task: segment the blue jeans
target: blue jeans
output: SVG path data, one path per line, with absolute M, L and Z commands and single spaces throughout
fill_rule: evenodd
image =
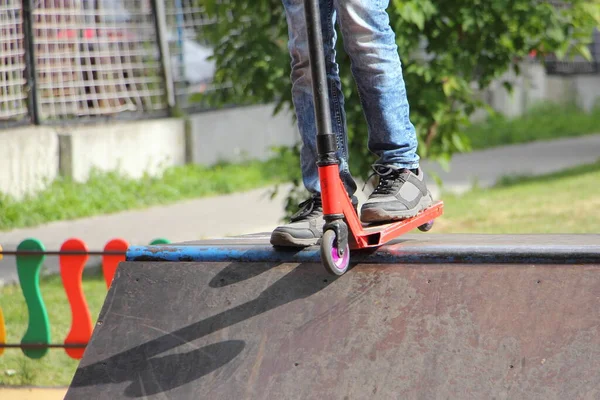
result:
M 345 110 L 338 65 L 335 60 L 335 44 L 337 39 L 334 24 L 338 21 L 344 41 L 345 50 L 351 60 L 351 70 L 357 85 L 362 107 L 368 126 L 368 149 L 378 157 L 375 164 L 410 169 L 418 168 L 417 141 L 415 129 L 409 118 L 409 105 L 394 33 L 390 26 L 387 11 L 389 0 L 320 0 L 321 18 L 332 122 L 332 129 L 337 138 L 340 174 L 350 196 L 356 192 L 356 184 L 349 171 Z M 298 127 L 302 138 L 301 163 L 303 182 L 307 190 L 313 194 L 321 193 L 317 167 L 316 128 L 303 0 L 282 0 L 287 18 L 289 38 L 288 46 L 291 57 L 292 96 L 297 118 Z

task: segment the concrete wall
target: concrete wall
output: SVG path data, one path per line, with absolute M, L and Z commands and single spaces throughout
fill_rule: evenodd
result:
M 516 117 L 523 114 L 528 108 L 542 101 L 547 102 L 563 103 L 574 102 L 589 113 L 600 99 L 600 75 L 558 76 L 548 76 L 543 66 L 536 63 L 522 63 L 521 68 L 521 75 L 517 76 L 512 72 L 507 73 L 495 82 L 482 94 L 489 104 L 497 111 L 509 117 Z M 513 86 L 513 92 L 509 94 L 501 84 L 505 81 L 511 82 Z
M 574 90 L 576 94 L 576 100 L 579 106 L 587 110 L 591 110 L 595 106 L 600 104 L 600 75 L 589 76 L 578 76 L 573 79 L 574 86 Z
M 100 171 L 118 171 L 127 176 L 137 178 L 146 173 L 153 175 L 159 174 L 164 168 L 191 162 L 208 166 L 220 161 L 238 162 L 248 159 L 266 159 L 272 155 L 270 149 L 275 146 L 292 145 L 300 138 L 288 110 L 273 118 L 273 105 L 223 110 L 192 115 L 188 120 L 173 118 L 131 122 L 120 122 L 92 125 L 80 125 L 49 127 L 38 126 L 0 131 L 0 192 L 19 198 L 39 191 L 58 176 L 70 177 L 79 182 L 85 182 L 94 168 Z
M 0 131 L 0 191 L 18 199 L 43 189 L 59 175 L 70 177 L 79 182 L 85 182 L 93 168 L 103 171 L 119 171 L 128 176 L 136 178 L 146 173 L 156 175 L 165 167 L 185 164 L 185 121 L 178 119 L 157 120 L 104 124 L 96 126 L 73 126 L 51 127 L 40 126 L 11 129 Z
M 94 169 L 102 171 L 118 171 L 128 177 L 139 178 L 145 173 L 155 176 L 163 171 L 165 167 L 185 164 L 185 120 L 173 118 L 156 120 L 107 124 L 99 126 L 81 126 L 64 128 L 58 131 L 61 151 L 61 171 L 62 175 L 71 177 L 78 182 L 84 182 L 88 179 L 90 171 Z
M 19 198 L 43 189 L 57 177 L 59 168 L 59 147 L 57 134 L 50 128 L 42 127 L 28 127 L 0 131 L 0 192 Z
M 301 140 L 292 119 L 292 114 L 289 110 L 281 111 L 277 116 L 273 116 L 273 105 L 262 105 L 209 112 L 190 116 L 189 131 L 189 140 L 191 161 L 199 164 L 210 165 L 220 161 L 238 162 L 247 159 L 255 159 L 264 160 L 273 154 L 269 150 L 275 146 L 290 146 Z

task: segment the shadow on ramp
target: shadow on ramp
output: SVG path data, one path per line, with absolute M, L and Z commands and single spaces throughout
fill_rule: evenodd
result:
M 117 361 L 113 367 L 132 372 L 122 375 L 125 379 L 131 381 L 131 385 L 126 388 L 124 392 L 125 396 L 135 398 L 159 394 L 192 382 L 210 373 L 228 363 L 240 354 L 246 344 L 242 340 L 230 340 L 209 345 L 187 352 L 160 357 L 154 357 L 150 359 L 139 357 L 128 363 L 119 365 Z M 111 381 L 103 381 L 97 378 L 105 373 L 105 367 L 93 366 L 85 371 L 92 384 L 107 383 Z
M 334 279 L 319 264 L 179 262 L 127 262 L 120 265 L 106 300 L 93 336 L 65 399 L 120 399 L 124 398 L 175 399 L 592 399 L 600 398 L 600 309 L 600 265 L 430 264 L 426 265 L 358 264 L 344 276 Z
M 182 263 L 175 265 L 152 263 L 126 263 L 121 266 L 105 301 L 89 350 L 72 383 L 72 389 L 119 383 L 130 384 L 119 394 L 111 394 L 105 398 L 132 397 L 144 397 L 162 393 L 194 381 L 230 363 L 244 350 L 246 340 L 226 340 L 206 345 L 197 345 L 201 339 L 285 304 L 311 296 L 335 280 L 313 266 L 279 267 L 276 279 L 266 285 L 264 280 L 250 283 L 245 297 L 237 288 L 221 293 L 210 293 L 210 289 L 232 286 L 258 276 L 274 268 L 275 264 L 232 263 L 223 267 L 224 263 L 215 265 Z M 71 390 L 66 398 L 80 398 L 76 390 Z M 211 312 L 225 307 L 232 306 L 221 312 L 206 317 Z M 241 297 L 248 301 L 235 302 Z M 158 356 L 168 351 L 172 354 Z M 196 317 L 201 319 L 190 324 Z M 258 290 L 260 295 L 252 297 Z M 120 352 L 109 351 L 118 348 Z

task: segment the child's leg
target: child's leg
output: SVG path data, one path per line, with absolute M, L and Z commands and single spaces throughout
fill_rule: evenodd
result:
M 399 55 L 395 41 L 395 35 L 389 24 L 389 17 L 386 10 L 390 0 L 334 0 L 339 14 L 339 20 L 346 50 L 352 61 L 352 70 L 359 92 L 369 131 L 369 149 L 379 157 L 377 164 L 413 169 L 418 167 L 417 142 L 415 129 L 409 118 L 409 108 Z
M 370 150 L 378 156 L 375 168 L 379 176 L 379 184 L 361 209 L 361 221 L 366 222 L 381 222 L 407 218 L 430 206 L 433 201 L 424 181 L 424 176 L 419 167 L 419 157 L 417 153 L 417 139 L 415 129 L 409 118 L 409 105 L 394 33 L 389 24 L 389 17 L 386 10 L 390 0 L 334 0 L 339 14 L 339 20 L 346 50 L 352 61 L 352 70 L 359 92 L 368 127 L 369 140 L 368 145 Z
M 271 234 L 271 244 L 279 246 L 307 246 L 317 244 L 322 235 L 324 223 L 322 204 L 320 196 L 320 184 L 317 167 L 316 128 L 312 85 L 304 8 L 304 0 L 283 0 L 288 24 L 291 61 L 292 96 L 298 121 L 298 127 L 302 138 L 301 165 L 303 180 L 306 189 L 312 194 L 312 198 L 301 204 L 299 212 L 293 216 L 290 223 L 277 227 Z M 334 49 L 336 39 L 334 27 L 335 14 L 332 0 L 321 0 L 320 5 L 325 56 L 329 88 L 330 106 L 332 121 L 332 131 L 337 137 L 338 153 L 341 163 L 340 167 L 342 179 L 350 196 L 356 192 L 356 185 L 348 170 L 348 153 L 345 122 L 344 103 Z
M 288 45 L 291 57 L 292 74 L 291 74 L 293 102 L 298 120 L 297 124 L 302 138 L 301 163 L 303 182 L 308 191 L 314 194 L 320 194 L 320 186 L 317 168 L 316 127 L 310 66 L 304 8 L 304 0 L 283 0 L 288 25 L 289 39 Z M 356 185 L 348 170 L 348 151 L 346 131 L 346 118 L 344 108 L 344 100 L 341 88 L 338 65 L 335 60 L 335 50 L 336 34 L 334 29 L 335 13 L 333 0 L 320 0 L 321 19 L 326 63 L 326 70 L 328 78 L 333 133 L 337 135 L 338 155 L 341 161 L 341 175 L 349 194 L 353 195 L 356 190 Z

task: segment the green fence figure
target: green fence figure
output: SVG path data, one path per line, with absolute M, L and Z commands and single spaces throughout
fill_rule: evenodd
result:
M 21 345 L 33 344 L 40 345 L 40 348 L 24 348 L 23 351 L 26 356 L 33 359 L 38 359 L 43 357 L 48 352 L 48 348 L 43 346 L 47 346 L 50 342 L 50 329 L 49 320 L 45 304 L 41 295 L 39 283 L 40 273 L 45 257 L 43 253 L 45 249 L 42 243 L 36 239 L 26 239 L 17 246 L 17 252 L 24 252 L 24 254 L 18 254 L 16 260 L 19 279 L 23 294 L 27 304 L 29 317 L 28 326 L 27 330 L 21 341 Z M 40 254 L 36 254 L 32 252 L 40 252 Z
M 163 238 L 156 238 L 150 242 L 150 245 L 155 245 L 168 244 L 172 243 L 167 239 Z

